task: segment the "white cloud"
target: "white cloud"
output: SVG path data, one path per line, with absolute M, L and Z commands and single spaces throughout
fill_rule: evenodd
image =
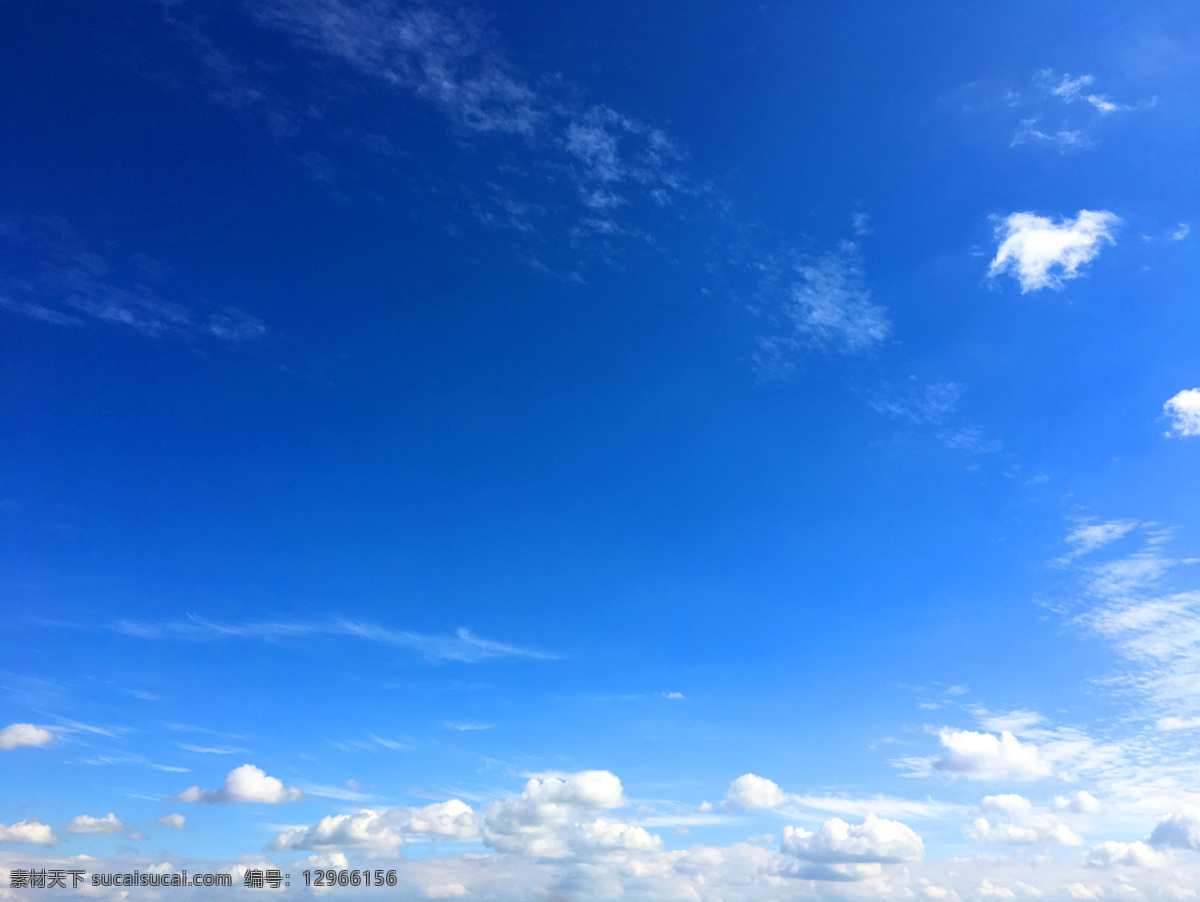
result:
M 0 729 L 0 750 L 11 750 L 22 747 L 31 747 L 45 745 L 54 740 L 54 734 L 49 730 L 27 723 L 15 723 Z
M 1190 226 L 1186 223 L 1181 222 L 1170 236 L 1170 240 L 1181 241 L 1185 239 L 1190 233 Z
M 1101 890 L 1094 886 L 1088 886 L 1078 882 L 1069 884 L 1066 888 L 1068 893 L 1073 899 L 1082 899 L 1086 900 L 1097 899 L 1103 894 Z
M 965 389 L 963 385 L 951 382 L 939 383 L 922 383 L 913 376 L 906 385 L 898 388 L 889 387 L 869 401 L 871 407 L 876 411 L 895 418 L 919 424 L 939 423 L 955 411 Z
M 485 843 L 498 851 L 545 859 L 592 856 L 620 851 L 651 851 L 661 848 L 661 839 L 642 828 L 610 817 L 595 817 L 597 813 L 628 805 L 617 777 L 608 771 L 585 771 L 572 774 L 548 774 L 530 778 L 520 796 L 486 804 L 481 811 L 482 832 Z
M 1119 866 L 1156 868 L 1164 865 L 1167 861 L 1166 856 L 1142 842 L 1127 843 L 1111 841 L 1104 841 L 1090 850 L 1086 858 L 1086 863 L 1089 867 L 1104 868 Z
M 1043 816 L 1030 818 L 1025 823 L 999 823 L 992 826 L 986 818 L 979 818 L 965 828 L 963 832 L 966 837 L 979 844 L 1022 844 L 1051 843 L 1070 846 L 1082 845 L 1083 840 L 1066 825 L 1054 819 Z
M 880 864 L 920 861 L 924 856 L 924 846 L 921 838 L 908 826 L 898 821 L 883 819 L 870 814 L 859 824 L 852 825 L 838 818 L 829 819 L 816 832 L 785 825 L 781 847 L 782 852 L 804 861 L 823 864 L 875 863 Z
M 1171 428 L 1176 435 L 1187 437 L 1200 435 L 1200 388 L 1194 388 L 1181 391 L 1164 403 L 1163 408 L 1165 414 L 1172 418 Z
M 111 835 L 123 832 L 127 827 L 117 818 L 115 814 L 111 812 L 103 818 L 97 818 L 85 815 L 80 815 L 68 821 L 67 828 L 69 833 L 82 835 Z
M 186 818 L 182 815 L 174 813 L 164 815 L 159 819 L 159 823 L 165 826 L 181 830 L 185 828 Z
M 1066 542 L 1074 547 L 1068 556 L 1059 561 L 1064 562 L 1075 557 L 1086 555 L 1118 540 L 1137 527 L 1137 522 L 1129 520 L 1116 520 L 1107 522 L 1079 524 L 1066 538 Z
M 152 338 L 213 339 L 232 344 L 253 342 L 268 332 L 261 320 L 233 307 L 212 308 L 202 311 L 163 297 L 150 283 L 156 282 L 167 269 L 144 255 L 132 254 L 120 269 L 136 271 L 119 276 L 109 261 L 87 248 L 63 221 L 44 221 L 23 227 L 8 221 L 0 232 L 0 242 L 11 244 L 38 262 L 36 266 L 0 279 L 0 308 L 58 326 L 82 326 L 81 316 L 128 328 Z
M 190 787 L 174 798 L 180 802 L 227 803 L 252 802 L 271 804 L 279 804 L 301 801 L 305 795 L 298 787 L 285 787 L 280 779 L 266 775 L 264 771 L 250 764 L 246 764 L 232 770 L 227 776 L 223 788 L 211 790 L 202 790 L 197 786 Z
M 520 657 L 538 659 L 556 659 L 558 655 L 515 646 L 477 636 L 464 628 L 459 628 L 453 636 L 440 636 L 393 629 L 373 624 L 343 620 L 327 622 L 279 621 L 263 621 L 241 624 L 232 624 L 209 621 L 193 615 L 183 621 L 152 623 L 122 620 L 109 624 L 108 628 L 122 634 L 150 640 L 183 639 L 198 641 L 243 638 L 270 639 L 316 636 L 346 636 L 410 650 L 422 654 L 430 660 L 475 663 L 495 657 Z
M 939 740 L 946 751 L 943 755 L 932 758 L 900 759 L 897 764 L 906 767 L 915 775 L 942 774 L 974 780 L 1003 781 L 1027 781 L 1039 779 L 1051 775 L 1051 764 L 1043 756 L 1036 745 L 1018 740 L 1010 731 L 1003 731 L 998 735 L 944 727 L 938 732 Z
M 1188 807 L 1175 814 L 1165 817 L 1156 825 L 1148 840 L 1151 845 L 1157 848 L 1167 847 L 1183 849 L 1200 850 L 1200 809 Z
M 467 890 L 462 884 L 454 883 L 450 884 L 433 884 L 426 886 L 423 890 L 423 894 L 426 898 L 433 899 L 438 899 L 457 898 L 466 894 Z
M 1069 74 L 1064 74 L 1060 82 L 1051 89 L 1051 93 L 1068 102 L 1074 101 L 1080 97 L 1082 89 L 1094 82 L 1094 76 L 1087 74 L 1072 79 Z
M 790 295 L 784 305 L 784 312 L 794 326 L 797 335 L 821 347 L 830 348 L 846 353 L 862 353 L 885 341 L 891 335 L 891 327 L 886 308 L 874 302 L 866 285 L 858 247 L 853 242 L 843 242 L 837 251 L 798 266 L 796 270 L 801 279 L 790 288 Z
M 50 845 L 59 842 L 58 838 L 54 835 L 50 826 L 32 819 L 26 819 L 9 826 L 0 823 L 0 843 L 21 843 Z
M 788 800 L 787 796 L 775 782 L 751 773 L 747 773 L 735 779 L 731 784 L 725 798 L 725 808 L 733 810 L 752 810 L 773 808 L 783 804 Z
M 997 814 L 1012 817 L 1029 815 L 1032 811 L 1032 804 L 1028 798 L 1015 794 L 1003 794 L 983 797 L 979 806 L 984 813 Z
M 1100 803 L 1090 792 L 1080 790 L 1070 797 L 1060 796 L 1055 796 L 1051 803 L 1051 809 L 1057 812 L 1068 812 L 1074 814 L 1094 813 L 1099 811 L 1101 807 Z
M 375 856 L 388 856 L 396 854 L 406 842 L 403 835 L 384 815 L 369 809 L 364 809 L 356 813 L 325 817 L 313 826 L 292 828 L 277 835 L 267 848 L 280 851 L 329 849 L 334 850 L 354 849 L 361 850 Z
M 990 278 L 1008 272 L 1020 282 L 1022 293 L 1045 288 L 1061 289 L 1066 281 L 1078 277 L 1080 268 L 1095 258 L 1104 243 L 1114 243 L 1113 230 L 1122 221 L 1115 214 L 1105 211 L 1080 210 L 1074 219 L 1053 220 L 1028 212 L 1013 213 L 1003 219 L 996 229 L 996 237 L 1002 241 L 989 267 Z

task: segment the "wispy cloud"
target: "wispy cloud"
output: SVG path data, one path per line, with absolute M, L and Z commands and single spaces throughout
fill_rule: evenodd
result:
M 416 652 L 433 661 L 454 661 L 466 663 L 476 663 L 487 659 L 511 657 L 550 660 L 559 658 L 554 653 L 521 647 L 480 637 L 461 627 L 452 635 L 437 636 L 388 628 L 374 624 L 345 620 L 322 622 L 290 621 L 259 621 L 240 624 L 220 623 L 193 616 L 181 621 L 151 622 L 120 620 L 106 626 L 114 632 L 149 640 L 176 639 L 202 641 L 245 638 L 267 640 L 329 636 L 351 637 Z
M 884 384 L 868 402 L 872 409 L 895 419 L 907 421 L 916 424 L 934 424 L 941 423 L 956 410 L 966 387 L 960 383 L 948 382 L 924 383 L 914 376 L 900 385 Z
M 60 220 L 38 220 L 22 226 L 8 219 L 0 230 L 0 254 L 7 274 L 0 281 L 0 309 L 58 326 L 81 326 L 90 320 L 122 326 L 153 338 L 209 339 L 235 345 L 262 338 L 267 330 L 261 321 L 237 308 L 187 305 L 165 298 L 153 284 L 163 279 L 165 268 L 141 254 L 128 257 L 119 273 L 109 260 L 94 252 L 76 237 L 71 226 Z
M 783 265 L 772 261 L 763 264 L 764 282 L 762 311 L 778 327 L 774 333 L 760 338 L 754 362 L 763 378 L 786 377 L 796 370 L 796 356 L 806 348 L 853 355 L 867 353 L 889 338 L 892 328 L 887 309 L 874 301 L 866 281 L 860 247 L 854 242 L 843 240 L 836 249 L 819 255 L 794 258 Z

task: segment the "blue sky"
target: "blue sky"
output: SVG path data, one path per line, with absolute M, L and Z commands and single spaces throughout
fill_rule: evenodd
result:
M 395 868 L 406 897 L 482 899 L 1189 899 L 1200 885 L 1200 538 L 1197 199 L 1197 27 L 1191 4 L 563 4 L 423 5 L 343 0 L 166 1 L 64 7 L 18 4 L 1 11 L 0 327 L 3 331 L 0 583 L 7 627 L 0 636 L 0 899 L 15 870 L 82 862 L 89 872 L 230 872 L 268 865 L 293 874 L 287 896 L 361 897 L 375 888 L 317 893 L 300 885 L 304 868 Z M 202 891 L 134 888 L 131 899 Z

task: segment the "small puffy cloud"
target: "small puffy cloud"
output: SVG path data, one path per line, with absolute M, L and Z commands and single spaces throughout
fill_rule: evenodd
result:
M 1055 796 L 1050 807 L 1057 812 L 1068 812 L 1074 814 L 1094 813 L 1100 810 L 1100 802 L 1092 795 L 1085 791 L 1079 791 L 1072 796 Z
M 1170 240 L 1181 241 L 1185 239 L 1190 233 L 1190 226 L 1186 223 L 1181 222 L 1170 236 Z
M 1113 230 L 1122 221 L 1112 212 L 1081 210 L 1073 220 L 1064 218 L 1057 221 L 1028 212 L 1013 213 L 1002 219 L 996 228 L 996 237 L 1002 241 L 989 267 L 990 278 L 1007 272 L 1020 282 L 1022 293 L 1045 288 L 1061 289 L 1067 281 L 1079 276 L 1079 268 L 1096 258 L 1103 243 L 1114 243 Z
M 1149 838 L 1149 844 L 1157 848 L 1167 847 L 1194 850 L 1200 850 L 1200 809 L 1186 808 L 1182 811 L 1164 818 L 1156 825 Z
M 962 831 L 966 837 L 977 843 L 986 845 L 999 844 L 1025 844 L 1048 843 L 1071 846 L 1082 845 L 1083 840 L 1066 825 L 1051 818 L 1034 818 L 1027 822 L 1019 824 L 1007 823 L 999 823 L 993 826 L 984 818 L 979 818 Z
M 271 804 L 281 804 L 303 800 L 303 793 L 298 787 L 287 787 L 277 778 L 269 776 L 262 770 L 250 764 L 246 764 L 232 770 L 227 776 L 223 788 L 211 790 L 202 790 L 197 786 L 190 787 L 175 797 L 175 801 L 192 803 L 196 802 L 211 803 L 253 802 Z
M 267 848 L 278 851 L 336 849 L 359 849 L 373 855 L 384 856 L 395 855 L 405 843 L 403 834 L 387 821 L 383 815 L 370 809 L 364 809 L 356 813 L 325 817 L 312 826 L 289 829 L 277 835 Z
M 54 739 L 54 734 L 50 731 L 32 724 L 24 723 L 15 723 L 0 729 L 0 750 L 11 750 L 22 747 L 30 747 L 46 745 Z
M 1183 437 L 1187 437 L 1200 435 L 1200 388 L 1193 388 L 1181 391 L 1164 403 L 1163 407 L 1164 413 L 1172 419 L 1171 429 L 1174 434 Z
M 986 813 L 1011 817 L 1021 817 L 1029 815 L 1032 810 L 1032 804 L 1028 798 L 1015 794 L 1003 794 L 983 797 L 979 807 Z
M 68 821 L 67 828 L 69 833 L 82 835 L 111 835 L 123 832 L 127 827 L 117 818 L 115 814 L 111 812 L 101 819 L 85 815 L 80 815 Z
M 1077 882 L 1068 885 L 1066 888 L 1069 895 L 1074 899 L 1080 899 L 1087 900 L 1100 898 L 1102 894 L 1100 888 L 1092 886 L 1087 886 L 1081 883 Z
M 1095 846 L 1086 856 L 1086 865 L 1095 868 L 1107 868 L 1117 866 L 1156 868 L 1166 863 L 1166 856 L 1142 842 L 1127 843 L 1111 841 L 1106 841 Z
M 754 810 L 775 808 L 785 803 L 788 797 L 777 784 L 770 780 L 751 773 L 747 773 L 737 778 L 731 783 L 723 804 L 727 810 Z
M 50 845 L 59 842 L 58 838 L 54 835 L 50 826 L 32 819 L 26 819 L 11 825 L 0 824 L 0 843 L 21 843 Z
M 939 732 L 939 739 L 946 752 L 939 757 L 910 762 L 918 766 L 918 771 L 933 772 L 966 779 L 998 781 L 1002 780 L 1029 781 L 1045 777 L 1051 773 L 1051 766 L 1042 756 L 1036 744 L 1020 742 L 1010 731 L 1003 731 L 998 735 L 944 727 Z
M 170 813 L 159 818 L 159 823 L 165 826 L 180 830 L 184 829 L 186 820 L 184 816 L 176 813 Z
M 789 826 L 784 827 L 781 851 L 803 861 L 824 864 L 884 864 L 920 861 L 924 856 L 923 840 L 910 827 L 898 821 L 879 818 L 869 813 L 859 825 L 851 825 L 839 818 L 829 819 L 815 832 Z

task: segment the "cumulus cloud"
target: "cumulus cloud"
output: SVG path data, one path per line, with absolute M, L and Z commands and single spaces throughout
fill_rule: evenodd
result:
M 1099 801 L 1090 793 L 1080 790 L 1072 796 L 1054 796 L 1050 807 L 1057 812 L 1068 812 L 1074 814 L 1094 813 L 1100 810 L 1101 806 Z
M 652 851 L 662 848 L 661 838 L 639 827 L 611 817 L 596 817 L 599 813 L 628 805 L 618 778 L 608 771 L 585 771 L 572 774 L 551 774 L 530 778 L 520 796 L 486 804 L 480 811 L 483 840 L 495 850 L 540 858 L 589 857 L 609 852 L 626 851 Z
M 54 739 L 54 734 L 49 730 L 27 723 L 15 723 L 0 729 L 0 750 L 11 750 L 22 747 L 32 747 L 46 745 Z
M 101 819 L 85 815 L 80 815 L 68 821 L 67 828 L 69 833 L 82 835 L 111 835 L 123 832 L 127 827 L 117 818 L 115 814 L 111 812 Z
M 1167 863 L 1166 856 L 1142 842 L 1127 843 L 1111 841 L 1105 841 L 1094 847 L 1086 856 L 1086 865 L 1095 868 L 1107 868 L 1117 866 L 1157 868 Z
M 1010 817 L 1025 816 L 1032 812 L 1032 804 L 1028 798 L 1015 794 L 988 795 L 981 800 L 980 807 L 985 813 L 996 814 Z
M 1187 437 L 1200 435 L 1200 388 L 1193 388 L 1181 391 L 1164 403 L 1163 408 L 1165 414 L 1172 419 L 1171 428 L 1173 434 L 1183 437 Z
M 941 774 L 973 780 L 1009 781 L 1030 781 L 1049 776 L 1052 767 L 1035 744 L 1020 741 L 1009 731 L 1003 731 L 998 735 L 944 727 L 938 733 L 941 744 L 946 751 L 943 755 L 931 758 L 912 758 L 898 760 L 896 764 L 908 768 L 913 775 Z
M 269 845 L 269 849 L 281 851 L 330 849 L 358 849 L 377 856 L 393 855 L 403 846 L 405 841 L 402 833 L 389 823 L 383 815 L 370 809 L 364 809 L 356 813 L 325 817 L 313 826 L 293 828 L 280 833 Z
M 0 824 L 0 842 L 7 843 L 18 843 L 51 845 L 59 842 L 59 838 L 54 835 L 50 826 L 33 819 L 26 819 L 11 825 Z
M 1177 813 L 1164 818 L 1156 825 L 1149 838 L 1149 844 L 1157 848 L 1172 848 L 1200 850 L 1200 809 L 1189 807 Z
M 173 799 L 182 802 L 222 803 L 251 802 L 274 804 L 296 802 L 303 799 L 303 793 L 298 787 L 287 787 L 277 778 L 269 776 L 262 770 L 250 764 L 245 764 L 233 770 L 227 775 L 224 786 L 220 789 L 202 790 L 197 786 L 189 787 Z
M 159 819 L 159 823 L 165 826 L 181 830 L 185 828 L 186 818 L 182 815 L 175 813 L 164 815 Z
M 920 861 L 924 855 L 923 841 L 910 827 L 898 821 L 883 819 L 869 813 L 860 824 L 852 825 L 839 818 L 829 819 L 816 831 L 785 826 L 780 851 L 803 861 L 822 864 L 885 864 Z
M 785 803 L 789 799 L 777 784 L 770 780 L 748 772 L 734 780 L 731 784 L 725 798 L 724 805 L 728 810 L 751 810 L 775 808 Z
M 1023 844 L 1050 843 L 1071 846 L 1081 845 L 1083 840 L 1066 825 L 1051 817 L 1033 817 L 1022 823 L 999 823 L 992 826 L 986 818 L 979 818 L 962 831 L 966 837 L 979 844 Z
M 989 267 L 989 276 L 994 277 L 1006 272 L 1018 280 L 1022 293 L 1045 288 L 1061 289 L 1067 281 L 1080 275 L 1080 268 L 1094 259 L 1104 243 L 1114 244 L 1113 231 L 1122 220 L 1111 212 L 1080 210 L 1074 219 L 1063 218 L 1057 221 L 1028 212 L 1013 213 L 1002 219 L 996 227 L 996 237 L 1002 241 Z

